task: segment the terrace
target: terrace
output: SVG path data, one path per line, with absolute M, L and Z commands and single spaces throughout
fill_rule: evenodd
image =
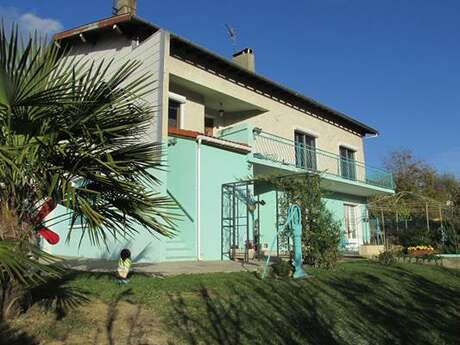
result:
M 250 162 L 262 168 L 258 171 L 265 171 L 270 168 L 299 172 L 304 171 L 319 173 L 324 177 L 324 185 L 329 189 L 342 192 L 352 192 L 358 195 L 368 196 L 378 191 L 384 193 L 393 193 L 395 185 L 392 173 L 382 169 L 373 167 L 354 159 L 295 142 L 261 130 L 248 125 L 243 125 L 224 130 L 219 134 L 221 138 L 243 142 L 251 146 L 252 150 L 249 158 Z M 354 187 L 353 192 L 350 187 Z

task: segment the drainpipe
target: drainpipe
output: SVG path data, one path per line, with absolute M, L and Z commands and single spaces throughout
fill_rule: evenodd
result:
M 197 261 L 201 261 L 201 144 L 204 137 L 200 135 L 196 137 L 197 146 L 196 155 L 196 218 L 195 216 L 196 222 L 196 230 L 197 252 Z

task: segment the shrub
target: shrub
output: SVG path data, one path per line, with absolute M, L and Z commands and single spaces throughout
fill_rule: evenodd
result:
M 401 232 L 399 235 L 400 244 L 406 247 L 414 247 L 418 245 L 422 245 L 427 246 L 435 244 L 433 240 L 430 235 L 430 233 L 427 229 L 423 228 L 410 228 Z
M 323 192 L 321 188 L 321 179 L 320 175 L 314 174 L 299 174 L 287 176 L 270 176 L 260 179 L 260 181 L 268 182 L 274 189 L 280 191 L 280 203 L 279 208 L 282 219 L 287 217 L 287 212 L 290 205 L 296 204 L 301 208 L 302 216 L 302 250 L 304 261 L 316 267 L 327 268 L 332 268 L 336 265 L 339 254 L 340 235 L 341 231 L 339 222 L 334 220 L 333 216 L 327 209 L 325 204 L 322 200 Z M 288 231 L 280 234 L 280 245 L 286 247 L 288 238 L 292 235 L 292 229 L 288 229 Z
M 290 277 L 293 270 L 291 263 L 287 261 L 279 260 L 278 261 L 274 263 L 271 267 L 273 275 L 277 277 L 284 278 Z
M 443 227 L 441 229 L 442 237 L 441 242 L 442 240 L 442 249 L 443 253 L 448 254 L 456 254 L 460 252 L 460 235 L 452 224 L 448 223 Z
M 304 247 L 303 252 L 305 261 L 314 266 L 329 269 L 335 267 L 339 256 L 339 249 L 341 230 L 339 222 L 334 220 L 333 215 L 327 210 L 325 205 L 321 202 L 316 218 L 316 224 L 314 224 L 308 232 L 304 232 Z
M 396 263 L 397 261 L 396 253 L 392 251 L 386 250 L 385 251 L 379 254 L 378 259 L 379 262 L 384 265 L 392 265 Z

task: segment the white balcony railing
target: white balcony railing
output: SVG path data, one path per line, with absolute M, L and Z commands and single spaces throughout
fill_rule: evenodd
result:
M 389 189 L 394 189 L 393 175 L 389 172 L 381 169 L 371 167 L 355 160 L 351 160 L 329 152 L 303 145 L 281 137 L 261 131 L 254 131 L 253 156 L 254 158 L 272 161 L 278 163 L 310 171 L 334 175 L 346 179 Z

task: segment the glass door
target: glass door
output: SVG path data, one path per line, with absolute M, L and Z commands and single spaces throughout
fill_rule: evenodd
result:
M 345 212 L 345 235 L 348 243 L 357 243 L 358 238 L 357 229 L 357 225 L 356 208 L 358 208 L 354 205 L 350 205 L 346 204 L 345 206 L 344 204 Z
M 316 170 L 316 158 L 315 137 L 306 134 L 299 131 L 295 131 L 295 155 L 296 167 L 311 170 Z
M 356 172 L 355 155 L 355 151 L 352 150 L 348 148 L 341 146 L 340 149 L 340 164 L 341 176 L 347 179 L 354 180 L 356 180 Z

